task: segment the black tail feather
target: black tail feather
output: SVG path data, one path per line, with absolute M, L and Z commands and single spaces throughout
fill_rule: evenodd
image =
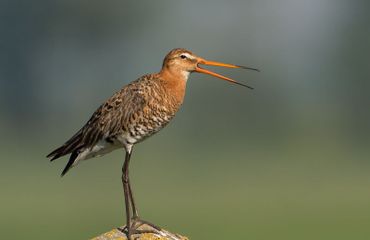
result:
M 80 151 L 83 147 L 84 146 L 83 141 L 82 129 L 79 131 L 60 147 L 56 149 L 47 155 L 47 158 L 51 158 L 50 161 L 53 161 L 63 156 L 71 153 L 69 160 L 67 164 L 61 174 L 61 176 L 64 176 L 69 170 L 73 165 L 80 152 Z
M 78 132 L 70 139 L 60 147 L 56 149 L 47 155 L 47 158 L 51 158 L 50 161 L 54 161 L 56 159 L 73 152 L 74 151 L 80 148 L 82 144 L 81 141 L 82 136 L 82 132 L 81 130 Z
M 74 150 L 76 151 L 73 151 L 71 155 L 67 164 L 61 174 L 61 178 L 62 177 L 69 171 L 79 154 L 79 150 Z
M 61 157 L 62 156 L 68 154 L 64 152 L 66 152 L 65 149 L 66 146 L 64 145 L 60 147 L 54 150 L 54 151 L 47 155 L 47 158 L 50 158 L 51 157 L 50 161 L 54 161 L 56 159 Z
M 67 142 L 67 143 L 60 147 L 55 150 L 49 154 L 48 153 L 47 158 L 49 158 L 51 157 L 50 161 L 54 161 L 54 160 L 59 158 L 72 152 L 81 147 L 79 142 L 75 142 L 70 144 Z

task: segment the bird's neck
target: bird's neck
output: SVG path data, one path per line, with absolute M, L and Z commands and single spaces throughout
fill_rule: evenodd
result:
M 173 96 L 180 106 L 182 104 L 185 94 L 187 80 L 189 76 L 189 72 L 175 71 L 171 71 L 171 69 L 166 68 L 161 70 L 159 74 L 164 86 L 165 87 L 167 92 Z

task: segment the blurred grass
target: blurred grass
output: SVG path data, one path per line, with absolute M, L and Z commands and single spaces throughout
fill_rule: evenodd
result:
M 367 239 L 370 235 L 370 193 L 367 188 L 370 184 L 369 166 L 357 165 L 348 160 L 348 156 L 333 152 L 312 153 L 309 147 L 300 145 L 285 147 L 261 149 L 255 149 L 251 152 L 235 151 L 240 145 L 229 146 L 227 150 L 216 148 L 212 151 L 198 147 L 195 151 L 185 148 L 186 144 L 179 137 L 174 144 L 170 136 L 158 135 L 159 141 L 150 140 L 136 147 L 131 168 L 132 180 L 141 215 L 145 218 L 169 229 L 186 235 L 193 239 L 225 239 L 229 237 L 244 239 Z M 59 173 L 65 163 L 65 159 L 51 164 L 44 158 L 45 149 L 25 149 L 27 155 L 14 151 L 5 157 L 12 162 L 11 169 L 2 168 L 2 216 L 0 222 L 3 237 L 39 239 L 48 239 L 51 234 L 54 239 L 85 239 L 124 224 L 123 194 L 120 179 L 120 169 L 123 159 L 123 151 L 119 150 L 107 156 L 83 163 L 74 169 L 64 178 L 59 178 Z M 175 150 L 171 145 L 179 145 Z M 296 153 L 290 149 L 297 149 Z

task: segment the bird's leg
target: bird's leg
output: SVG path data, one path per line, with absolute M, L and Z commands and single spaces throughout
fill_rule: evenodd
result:
M 127 235 L 129 240 L 132 233 L 131 230 L 132 230 L 131 225 L 130 206 L 130 196 L 129 177 L 129 170 L 128 172 L 130 158 L 131 156 L 131 151 L 126 151 L 125 161 L 122 168 L 122 181 L 124 192 L 125 203 L 126 213 L 126 219 Z
M 138 213 L 135 205 L 132 190 L 130 185 L 129 174 L 129 164 L 131 156 L 131 151 L 126 151 L 125 161 L 123 166 L 122 169 L 122 180 L 124 192 L 125 201 L 126 215 L 126 220 L 127 238 L 130 239 L 131 235 L 136 234 L 154 232 L 149 230 L 143 231 L 137 230 L 137 228 L 144 224 L 147 224 L 153 227 L 154 227 L 154 225 L 147 222 L 139 219 Z M 157 230 L 161 228 L 159 228 L 155 226 Z M 131 214 L 131 208 L 132 210 L 132 217 Z
M 130 162 L 132 147 L 131 150 L 126 153 L 126 159 L 128 159 L 127 166 L 127 170 L 126 168 L 127 173 L 128 191 L 128 193 L 130 204 L 132 211 L 132 218 L 138 218 L 138 212 L 134 201 L 133 194 L 129 177 L 129 169 L 128 171 L 129 165 L 129 160 Z
M 139 219 L 138 212 L 135 205 L 132 190 L 130 185 L 129 174 L 129 164 L 131 156 L 132 151 L 126 151 L 125 161 L 122 168 L 122 181 L 124 192 L 125 203 L 126 217 L 126 228 L 121 231 L 127 230 L 127 238 L 130 239 L 131 235 L 135 234 L 148 233 L 158 233 L 162 229 L 149 222 Z M 144 224 L 151 226 L 154 230 L 138 230 L 138 228 Z M 132 209 L 132 215 L 130 214 Z
M 134 201 L 133 194 L 130 182 L 130 180 L 128 184 L 129 191 L 129 195 L 131 203 L 132 211 L 133 216 L 132 216 L 134 219 L 139 218 L 138 212 Z

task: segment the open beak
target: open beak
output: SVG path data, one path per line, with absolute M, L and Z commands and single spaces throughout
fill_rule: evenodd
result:
M 259 70 L 255 68 L 252 68 L 243 66 L 228 64 L 219 62 L 209 61 L 208 61 L 204 59 L 199 59 L 198 62 L 198 64 L 195 70 L 196 72 L 201 73 L 208 74 L 219 78 L 226 81 L 236 84 L 246 87 L 250 89 L 253 89 L 253 87 L 240 83 L 232 79 L 213 72 L 206 69 L 200 67 L 199 64 L 205 65 L 216 66 L 224 67 L 229 68 L 239 68 L 252 70 L 260 72 L 259 71 Z

